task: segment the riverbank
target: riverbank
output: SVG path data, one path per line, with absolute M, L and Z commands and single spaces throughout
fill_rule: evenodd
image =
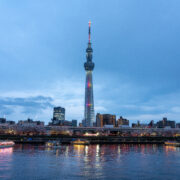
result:
M 134 137 L 127 136 L 129 137 L 115 136 L 71 136 L 61 135 L 51 136 L 43 135 L 33 136 L 29 136 L 9 135 L 0 135 L 0 139 L 3 140 L 11 140 L 18 144 L 21 143 L 37 144 L 40 143 L 42 144 L 47 142 L 48 141 L 59 141 L 63 144 L 70 144 L 71 141 L 77 139 L 84 139 L 88 140 L 91 144 L 164 144 L 165 141 L 175 141 L 180 142 L 180 137 L 165 137 L 157 136 L 151 137 L 147 136 L 137 137 L 138 136 Z

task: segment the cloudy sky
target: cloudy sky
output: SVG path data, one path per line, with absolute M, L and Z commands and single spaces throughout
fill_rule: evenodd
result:
M 14 1 L 0 0 L 0 116 L 9 119 L 17 121 L 21 119 L 32 118 L 36 120 L 43 120 L 47 123 L 52 117 L 53 106 L 62 106 L 66 108 L 66 120 L 76 119 L 81 121 L 83 117 L 84 103 L 85 72 L 83 66 L 88 38 L 88 21 L 92 20 L 92 32 L 93 60 L 95 63 L 95 68 L 93 73 L 95 106 L 95 112 L 116 114 L 118 116 L 122 115 L 127 118 L 132 122 L 139 120 L 143 123 L 153 119 L 156 121 L 161 119 L 166 116 L 170 119 L 180 122 L 180 10 L 180 0 L 127 0 L 60 0 L 22 0 Z

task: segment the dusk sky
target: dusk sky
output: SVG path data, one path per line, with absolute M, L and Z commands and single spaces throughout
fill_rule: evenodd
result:
M 151 120 L 161 120 L 163 117 L 180 122 L 180 4 L 179 0 L 106 0 L 22 0 L 14 1 L 0 0 L 0 42 L 0 117 L 4 116 L 9 120 L 23 120 L 30 118 L 37 120 L 42 120 L 47 123 L 51 120 L 54 106 L 61 106 L 66 108 L 66 120 L 76 119 L 80 122 L 83 118 L 84 114 L 85 75 L 84 64 L 86 60 L 86 51 L 88 40 L 88 21 L 92 20 L 92 37 L 93 59 L 95 66 L 93 73 L 95 113 L 109 113 L 124 117 L 129 119 L 131 123 L 139 120 L 143 123 L 147 123 Z

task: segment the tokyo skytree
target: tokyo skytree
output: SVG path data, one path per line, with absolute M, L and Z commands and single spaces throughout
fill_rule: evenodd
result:
M 86 57 L 87 61 L 84 63 L 84 67 L 86 72 L 85 92 L 85 107 L 84 114 L 85 126 L 87 127 L 91 127 L 93 126 L 94 118 L 95 120 L 94 107 L 93 90 L 93 85 L 92 72 L 94 68 L 94 63 L 92 61 L 92 53 L 93 51 L 91 45 L 91 22 L 89 22 L 89 35 L 88 46 L 86 50 Z

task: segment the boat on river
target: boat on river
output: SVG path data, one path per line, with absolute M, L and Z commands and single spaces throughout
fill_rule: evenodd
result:
M 164 144 L 167 146 L 173 146 L 180 147 L 180 142 L 172 141 L 166 141 Z
M 45 146 L 51 148 L 56 148 L 60 147 L 61 143 L 58 141 L 50 141 L 46 142 Z
M 78 140 L 71 141 L 71 144 L 76 145 L 89 145 L 90 143 L 90 141 L 83 139 L 84 140 L 80 139 L 76 139 Z
M 12 147 L 16 144 L 12 141 L 0 141 L 0 148 L 5 148 Z

